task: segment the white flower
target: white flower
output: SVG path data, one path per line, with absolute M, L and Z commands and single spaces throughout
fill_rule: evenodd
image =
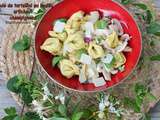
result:
M 98 115 L 99 118 L 102 119 L 106 116 L 105 115 L 104 112 L 100 111 Z
M 110 104 L 109 110 L 111 113 L 115 113 L 116 111 L 115 107 L 111 105 Z
M 43 95 L 43 101 L 45 101 L 49 98 L 48 97 L 47 95 Z
M 100 102 L 99 105 L 99 109 L 100 111 L 104 111 L 105 107 L 105 106 L 104 102 Z
M 50 120 L 47 118 L 43 117 L 42 120 Z
M 34 109 L 33 110 L 37 112 L 40 116 L 41 115 L 44 113 L 42 113 L 43 107 L 41 103 L 35 100 L 33 100 L 32 103 L 34 107 Z
M 65 104 L 65 97 L 64 93 L 60 93 L 59 95 L 55 96 L 56 101 L 57 100 L 60 100 L 61 104 Z
M 44 95 L 53 97 L 53 96 L 47 86 L 48 83 L 47 83 L 43 86 L 42 90 L 44 91 Z
M 99 104 L 99 109 L 100 111 L 104 111 L 105 107 L 108 107 L 110 104 L 109 99 L 109 95 L 105 96 L 103 97 L 105 98 L 102 98 Z
M 107 108 L 110 104 L 109 99 L 109 95 L 107 95 L 106 97 L 105 95 L 104 102 L 104 103 Z

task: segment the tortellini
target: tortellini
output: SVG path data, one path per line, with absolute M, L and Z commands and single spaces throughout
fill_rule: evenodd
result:
M 61 72 L 63 76 L 68 77 L 66 78 L 70 78 L 75 75 L 79 75 L 79 70 L 78 66 L 77 66 L 71 61 L 67 59 L 64 59 L 60 61 L 59 66 Z
M 68 49 L 72 49 L 68 52 L 72 52 L 72 51 L 80 49 L 85 47 L 84 36 L 82 31 L 79 31 L 73 34 L 68 35 L 68 37 L 66 41 L 65 40 L 64 45 L 66 45 L 70 48 Z
M 103 48 L 99 45 L 96 44 L 92 42 L 89 44 L 88 52 L 91 57 L 95 59 L 98 58 L 102 57 L 103 55 L 104 57 L 104 52 Z
M 62 43 L 58 40 L 60 39 L 54 38 L 48 38 L 43 44 L 40 48 L 42 49 L 40 50 L 44 50 L 54 55 L 59 55 L 61 53 Z
M 114 48 L 118 46 L 119 42 L 118 36 L 114 30 L 111 35 L 110 33 L 110 35 L 106 38 L 108 39 L 106 40 L 109 46 L 109 47 Z
M 58 33 L 57 33 L 53 31 L 50 31 L 48 32 L 51 37 L 57 38 L 63 42 L 67 39 L 67 33 L 66 32 Z
M 66 30 L 68 34 L 71 34 L 75 32 L 76 31 L 80 30 L 82 20 L 84 16 L 84 12 L 83 11 L 79 11 L 77 12 L 70 17 L 67 22 L 65 26 L 65 30 Z
M 115 66 L 113 67 L 117 68 L 126 63 L 126 59 L 123 53 L 121 52 L 119 53 L 117 53 L 114 55 L 115 59 Z
M 109 17 L 101 17 L 101 14 L 97 11 L 93 11 L 86 15 L 83 11 L 78 11 L 72 15 L 69 19 L 64 18 L 60 18 L 54 21 L 53 30 L 49 31 L 48 33 L 50 37 L 42 44 L 40 48 L 45 51 L 50 53 L 55 56 L 52 61 L 52 65 L 53 67 L 57 66 L 60 70 L 61 74 L 67 78 L 70 78 L 74 76 L 78 75 L 80 83 L 92 83 L 96 86 L 101 86 L 105 84 L 105 80 L 111 80 L 111 75 L 115 75 L 118 71 L 122 72 L 125 67 L 126 59 L 123 53 L 127 45 L 128 48 L 128 41 L 131 36 L 124 32 L 122 27 L 119 29 L 113 26 L 115 22 L 118 24 L 119 20 L 114 19 Z M 99 77 L 101 73 L 104 77 Z M 128 38 L 123 40 L 123 36 L 124 37 Z

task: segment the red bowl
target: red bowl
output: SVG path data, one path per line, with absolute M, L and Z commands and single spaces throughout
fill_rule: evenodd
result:
M 38 60 L 40 64 L 49 77 L 55 82 L 60 85 L 66 88 L 82 92 L 86 92 L 101 91 L 116 85 L 118 84 L 126 78 L 130 74 L 137 64 L 141 54 L 142 44 L 141 34 L 136 23 L 133 18 L 128 12 L 127 10 L 117 3 L 110 0 L 64 0 L 64 1 L 52 7 L 44 16 L 38 25 L 35 37 L 35 52 Z M 106 10 L 110 12 L 112 17 L 118 19 L 124 23 L 124 26 L 125 32 L 131 35 L 133 37 L 132 38 L 129 43 L 133 50 L 131 53 L 125 53 L 125 54 L 127 61 L 125 65 L 125 71 L 120 73 L 120 72 L 112 77 L 112 81 L 107 82 L 106 85 L 100 87 L 96 87 L 92 84 L 82 84 L 78 81 L 78 77 L 73 77 L 70 79 L 68 79 L 61 74 L 59 68 L 55 67 L 54 69 L 51 64 L 51 63 L 53 56 L 50 54 L 41 50 L 40 51 L 40 47 L 43 43 L 49 36 L 48 31 L 52 30 L 53 26 L 52 27 L 53 23 L 56 19 L 63 18 L 68 18 L 74 13 L 80 10 L 81 10 L 87 13 L 94 10 L 99 10 L 101 9 Z M 128 27 L 125 26 L 126 23 Z

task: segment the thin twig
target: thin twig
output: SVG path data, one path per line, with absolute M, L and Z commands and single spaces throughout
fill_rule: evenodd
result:
M 35 54 L 33 54 L 33 63 L 29 77 L 29 80 L 31 80 L 32 75 L 34 71 L 35 63 Z M 22 107 L 20 116 L 22 117 L 23 115 L 24 110 L 25 106 L 25 103 L 23 103 L 23 107 Z M 33 52 L 34 52 L 34 51 L 33 50 Z

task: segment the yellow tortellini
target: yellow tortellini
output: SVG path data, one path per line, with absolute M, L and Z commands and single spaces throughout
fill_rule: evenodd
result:
M 47 38 L 41 47 L 40 46 L 41 50 L 44 50 L 54 55 L 59 55 L 61 53 L 62 43 L 58 40 L 60 39 L 54 38 L 48 38 L 48 40 Z
M 67 39 L 64 43 L 64 45 L 67 45 L 72 51 L 80 49 L 85 47 L 84 36 L 82 31 L 79 31 L 73 34 L 68 35 L 68 38 Z
M 66 30 L 68 34 L 71 34 L 75 32 L 76 31 L 80 30 L 82 20 L 84 16 L 84 12 L 83 11 L 79 11 L 77 12 L 70 17 L 67 22 L 65 26 L 65 30 Z
M 121 52 L 119 53 L 117 53 L 114 55 L 115 59 L 115 66 L 113 67 L 117 68 L 126 63 L 126 59 L 123 53 Z
M 104 52 L 103 48 L 95 43 L 94 44 L 93 42 L 89 44 L 88 52 L 91 57 L 95 59 L 98 58 L 103 57 L 104 56 Z
M 114 30 L 111 35 L 110 33 L 110 35 L 106 38 L 108 39 L 106 40 L 109 46 L 109 47 L 114 48 L 118 46 L 119 42 L 118 36 Z
M 66 32 L 58 33 L 57 33 L 53 31 L 50 31 L 48 32 L 51 37 L 57 38 L 63 42 L 67 39 L 67 33 Z
M 75 75 L 79 75 L 79 70 L 78 66 L 75 65 L 72 61 L 67 59 L 64 59 L 60 61 L 59 66 L 60 70 L 62 74 L 63 75 L 68 78 L 70 78 Z

